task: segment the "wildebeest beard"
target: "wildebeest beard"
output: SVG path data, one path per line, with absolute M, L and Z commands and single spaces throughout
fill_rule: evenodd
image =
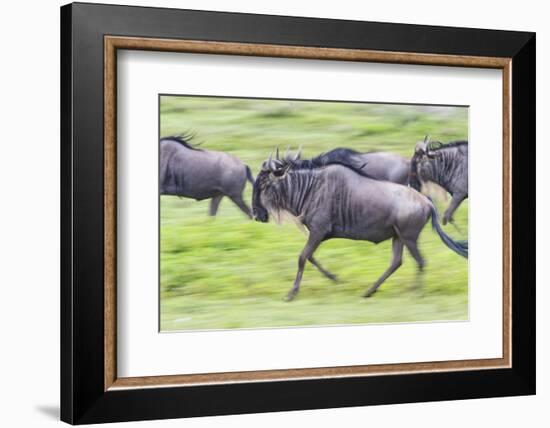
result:
M 420 156 L 415 154 L 411 160 L 410 166 L 409 179 L 409 185 L 413 188 L 418 191 L 421 191 L 421 182 L 418 175 L 418 163 L 420 159 Z
M 252 203 L 253 218 L 257 221 L 264 222 L 268 222 L 269 218 L 269 214 L 266 208 L 262 203 L 261 198 L 262 188 L 265 187 L 268 177 L 269 172 L 265 171 L 261 171 L 256 178 L 253 188 Z

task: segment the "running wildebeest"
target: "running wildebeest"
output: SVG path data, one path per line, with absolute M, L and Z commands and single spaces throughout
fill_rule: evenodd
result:
M 190 145 L 188 136 L 171 136 L 160 139 L 160 194 L 165 195 L 174 195 L 198 200 L 211 199 L 209 211 L 210 216 L 215 216 L 222 198 L 227 196 L 251 219 L 251 210 L 241 197 L 247 180 L 254 185 L 254 180 L 250 168 L 234 156 L 228 153 L 204 150 Z
M 453 214 L 462 202 L 462 201 L 468 197 L 468 141 L 454 141 L 447 144 L 443 144 L 439 142 L 429 142 L 429 138 L 427 135 L 423 142 L 417 142 L 414 155 L 411 161 L 411 172 L 409 180 L 411 186 L 420 192 L 421 182 L 433 182 L 444 188 L 452 197 L 450 205 L 446 210 L 443 216 L 442 223 L 453 222 Z
M 378 180 L 385 180 L 400 184 L 407 185 L 409 180 L 410 160 L 398 154 L 383 152 L 369 152 L 363 153 L 347 148 L 337 148 L 311 159 L 314 165 L 319 166 L 336 163 L 347 165 L 358 171 Z
M 286 156 L 281 159 L 271 157 L 263 163 L 261 172 L 257 176 L 253 191 L 253 213 L 256 221 L 267 222 L 270 215 L 278 217 L 282 213 L 292 216 L 310 231 L 307 243 L 299 257 L 298 270 L 294 284 L 287 296 L 287 300 L 292 300 L 298 292 L 306 260 L 310 262 L 323 274 L 331 280 L 336 280 L 313 256 L 315 251 L 323 241 L 333 238 L 344 238 L 379 243 L 391 238 L 393 255 L 390 266 L 367 291 L 363 297 L 370 297 L 387 278 L 401 266 L 404 245 L 419 265 L 417 283 L 424 266 L 424 261 L 417 247 L 418 236 L 431 216 L 433 227 L 446 245 L 460 255 L 467 258 L 468 250 L 463 243 L 455 241 L 443 232 L 439 224 L 435 207 L 429 199 L 412 188 L 387 181 L 381 181 L 366 177 L 348 165 L 333 163 L 320 167 L 315 165 L 309 160 L 299 160 L 299 153 L 294 156 Z

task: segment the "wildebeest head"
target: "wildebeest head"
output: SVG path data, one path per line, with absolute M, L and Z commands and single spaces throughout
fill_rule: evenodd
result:
M 435 149 L 441 146 L 441 142 L 430 142 L 430 138 L 427 134 L 423 140 L 416 143 L 413 157 L 412 157 L 410 166 L 409 183 L 412 187 L 418 191 L 421 191 L 421 183 L 422 169 L 425 164 L 436 157 Z
M 253 188 L 252 205 L 253 217 L 256 221 L 265 222 L 269 222 L 269 213 L 262 200 L 262 196 L 278 183 L 284 179 L 288 171 L 292 167 L 292 163 L 299 160 L 301 155 L 299 150 L 296 154 L 292 155 L 287 152 L 281 160 L 279 157 L 279 151 L 277 148 L 274 160 L 272 153 L 267 160 L 263 162 L 261 170 L 257 176 Z

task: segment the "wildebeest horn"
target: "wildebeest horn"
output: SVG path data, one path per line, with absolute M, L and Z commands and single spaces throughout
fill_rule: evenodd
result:
M 267 166 L 269 170 L 273 170 L 274 168 L 273 156 L 273 152 L 271 152 L 267 161 Z
M 295 161 L 300 159 L 301 157 L 302 146 L 300 144 L 298 151 L 297 151 L 295 156 L 294 159 Z
M 428 135 L 426 135 L 424 141 L 424 150 L 426 154 L 428 154 L 430 150 L 429 151 L 430 140 L 430 136 Z
M 276 160 L 279 160 L 279 149 L 277 146 L 276 151 Z
M 426 135 L 423 142 L 418 142 L 415 147 L 415 153 L 419 153 L 419 154 L 423 153 L 427 153 L 429 140 L 430 140 L 430 136 L 428 135 Z

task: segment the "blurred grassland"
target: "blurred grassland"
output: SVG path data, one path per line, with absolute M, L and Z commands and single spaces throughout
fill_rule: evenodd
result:
M 335 239 L 323 243 L 316 253 L 316 258 L 341 281 L 335 285 L 308 264 L 304 273 L 300 293 L 292 303 L 283 302 L 283 298 L 293 282 L 297 268 L 297 258 L 306 241 L 305 235 L 293 224 L 265 224 L 249 221 L 227 198 L 223 199 L 215 219 L 207 215 L 209 202 L 166 196 L 161 196 L 161 221 L 160 294 L 161 330 L 251 328 L 366 323 L 380 323 L 468 319 L 468 262 L 454 253 L 444 245 L 428 223 L 421 235 L 419 247 L 427 262 L 422 291 L 412 290 L 417 266 L 405 250 L 403 266 L 386 281 L 372 298 L 364 299 L 360 296 L 388 267 L 391 256 L 391 241 L 376 245 L 369 242 Z M 296 149 L 301 144 L 305 159 L 343 145 L 361 151 L 391 151 L 410 157 L 416 142 L 428 134 L 441 141 L 468 138 L 467 108 L 351 103 L 161 96 L 161 137 L 191 131 L 196 133 L 195 143 L 205 149 L 229 152 L 237 156 L 257 174 L 262 162 L 275 147 Z M 468 204 L 466 200 L 454 215 L 459 231 L 449 224 L 444 230 L 456 239 L 468 239 Z M 250 206 L 251 185 L 247 184 L 244 197 Z M 441 214 L 449 201 L 440 201 L 437 205 Z

